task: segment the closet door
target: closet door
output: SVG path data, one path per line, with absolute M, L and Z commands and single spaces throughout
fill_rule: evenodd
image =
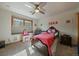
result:
M 78 56 L 79 54 L 79 13 L 77 14 L 78 18 Z
M 78 14 L 78 45 L 79 43 L 79 12 Z

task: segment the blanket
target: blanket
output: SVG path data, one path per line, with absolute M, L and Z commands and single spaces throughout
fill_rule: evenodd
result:
M 52 55 L 51 48 L 52 44 L 54 43 L 55 37 L 53 33 L 50 33 L 44 32 L 38 35 L 36 35 L 32 38 L 40 40 L 41 42 L 47 46 L 49 55 Z

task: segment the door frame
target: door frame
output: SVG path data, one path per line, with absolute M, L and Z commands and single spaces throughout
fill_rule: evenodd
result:
M 79 13 L 77 13 L 77 27 L 78 31 L 77 29 L 78 33 L 77 37 L 78 41 L 77 39 L 78 43 L 77 41 L 78 53 L 78 57 L 79 55 Z
M 79 13 L 77 13 L 77 27 L 78 31 L 77 29 L 78 33 L 78 37 L 77 35 L 78 39 L 78 46 L 79 44 Z

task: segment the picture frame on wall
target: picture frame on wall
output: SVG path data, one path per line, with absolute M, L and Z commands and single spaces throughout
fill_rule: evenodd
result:
M 66 20 L 66 23 L 71 23 L 71 20 Z

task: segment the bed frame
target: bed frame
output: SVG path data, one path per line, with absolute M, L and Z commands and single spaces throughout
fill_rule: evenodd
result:
M 48 49 L 47 45 L 44 44 L 44 43 L 37 39 L 33 39 L 32 37 L 31 41 L 31 45 L 37 48 L 38 50 L 39 51 L 45 55 L 45 56 L 49 56 L 49 53 L 46 51 L 48 51 L 47 47 Z M 56 38 L 52 46 L 51 45 L 52 52 L 52 56 L 54 56 L 56 51 L 57 44 L 58 40 L 58 38 Z M 39 43 L 40 42 L 42 47 L 41 47 L 35 43 Z

